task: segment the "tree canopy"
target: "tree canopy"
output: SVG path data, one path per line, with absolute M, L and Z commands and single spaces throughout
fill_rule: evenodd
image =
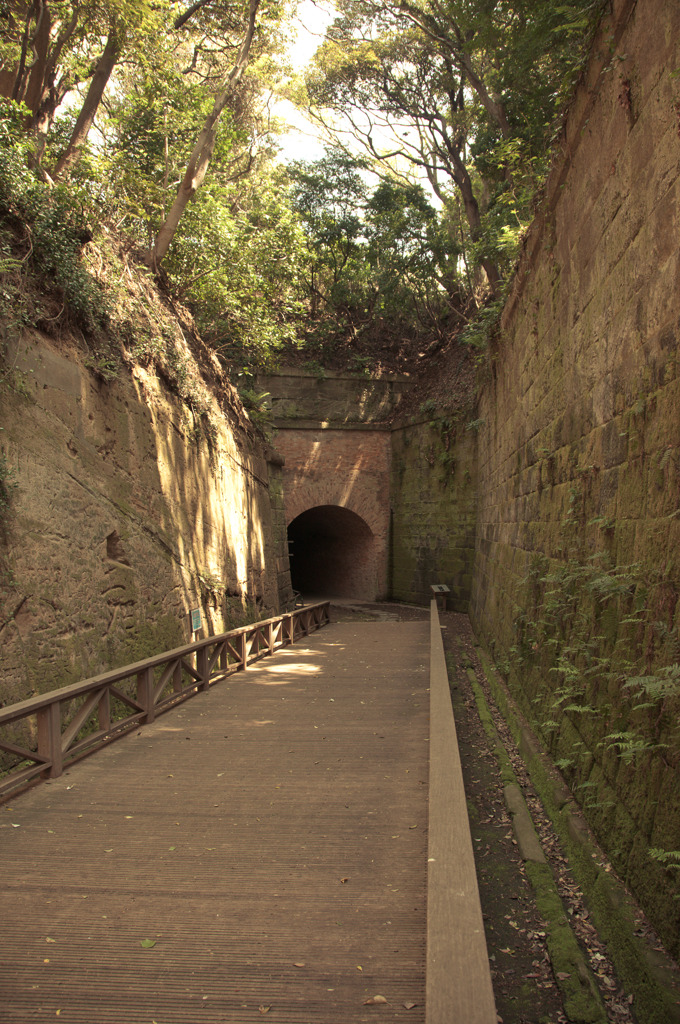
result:
M 556 5 L 552 0 L 427 0 L 337 0 L 338 15 L 317 55 L 306 83 L 311 113 L 340 145 L 357 144 L 383 172 L 411 180 L 416 173 L 425 178 L 444 209 L 444 219 L 453 238 L 461 244 L 469 273 L 483 273 L 483 285 L 495 296 L 514 256 L 517 236 L 531 215 L 531 201 L 546 171 L 550 136 L 558 113 L 581 65 L 584 37 L 602 5 L 591 0 L 570 0 Z
M 551 134 L 575 76 L 601 0 L 337 0 L 336 15 L 297 94 L 324 133 L 329 147 L 320 161 L 279 161 L 274 99 L 283 87 L 291 94 L 284 43 L 296 6 L 294 0 L 52 0 L 26 0 L 8 6 L 0 25 L 0 246 L 11 269 L 19 217 L 27 227 L 20 261 L 60 287 L 72 308 L 82 308 L 87 332 L 101 329 L 109 310 L 82 262 L 82 244 L 115 236 L 140 265 L 159 275 L 166 289 L 190 306 L 205 337 L 227 364 L 261 362 L 283 346 L 306 346 L 314 360 L 339 347 L 359 361 L 409 341 L 422 351 L 459 331 L 486 300 L 500 298 L 548 162 Z

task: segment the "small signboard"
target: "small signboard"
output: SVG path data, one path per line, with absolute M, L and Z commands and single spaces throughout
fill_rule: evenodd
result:
M 202 628 L 202 621 L 201 612 L 200 608 L 190 610 L 191 625 L 192 631 L 195 632 Z
M 450 591 L 448 586 L 444 584 L 431 584 L 431 590 L 436 602 L 437 607 L 439 611 L 446 611 L 446 606 L 447 600 L 446 596 Z

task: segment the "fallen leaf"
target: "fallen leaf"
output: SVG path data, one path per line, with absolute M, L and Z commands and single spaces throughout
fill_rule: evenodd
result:
M 414 1002 L 406 1002 L 402 1005 L 408 1010 L 409 1010 L 416 1007 L 418 1005 Z
M 363 971 L 363 967 L 361 965 L 357 965 L 356 968 L 357 970 L 361 972 Z
M 271 1005 L 260 1005 L 259 1008 L 259 1012 L 262 1014 L 268 1013 L 271 1008 Z
M 386 1004 L 387 1000 L 384 996 L 380 995 L 376 995 L 364 1001 L 363 1005 L 367 1005 Z
M 297 968 L 302 968 L 306 966 L 307 965 L 303 962 L 297 962 L 293 965 Z
M 349 878 L 348 877 L 344 877 L 340 879 L 340 883 L 342 884 L 346 884 L 349 880 Z
M 56 941 L 55 939 L 50 937 L 46 937 L 46 942 L 51 943 L 55 943 Z
M 560 980 L 565 980 L 571 977 L 571 974 L 567 972 L 557 972 L 556 977 Z
M 147 949 L 153 948 L 156 945 L 156 941 L 152 939 L 143 939 L 140 943 L 141 947 Z

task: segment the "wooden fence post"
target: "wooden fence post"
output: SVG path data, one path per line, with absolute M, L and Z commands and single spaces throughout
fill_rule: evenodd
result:
M 47 776 L 51 778 L 59 777 L 63 770 L 63 760 L 61 742 L 61 706 L 58 700 L 38 710 L 37 716 L 38 724 L 38 755 L 50 763 L 46 770 Z
M 145 723 L 149 724 L 153 722 L 155 717 L 153 668 L 148 668 L 137 674 L 137 700 L 142 706 L 145 712 Z
M 196 652 L 196 661 L 197 671 L 200 677 L 199 689 L 206 692 L 209 688 L 208 647 L 203 647 Z

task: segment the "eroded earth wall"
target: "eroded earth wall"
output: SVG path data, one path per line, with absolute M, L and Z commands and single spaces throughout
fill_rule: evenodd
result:
M 678 679 L 680 607 L 680 384 L 677 367 L 680 302 L 680 6 L 665 0 L 617 0 L 595 43 L 594 55 L 571 110 L 540 214 L 530 233 L 492 354 L 479 410 L 479 506 L 471 615 L 474 628 L 495 651 L 513 689 L 558 762 L 618 870 L 632 886 L 677 956 L 680 931 L 680 903 L 659 852 L 680 850 L 680 704 Z
M 77 355 L 36 334 L 24 340 L 14 358 L 27 395 L 3 394 L 0 438 L 9 474 L 11 507 L 2 548 L 2 613 L 0 620 L 2 702 L 8 704 L 191 641 L 190 608 L 202 608 L 205 636 L 278 611 L 292 596 L 287 557 L 280 460 L 267 461 L 266 451 L 215 400 L 207 416 L 197 417 L 152 374 L 137 366 L 105 384 L 84 366 Z

